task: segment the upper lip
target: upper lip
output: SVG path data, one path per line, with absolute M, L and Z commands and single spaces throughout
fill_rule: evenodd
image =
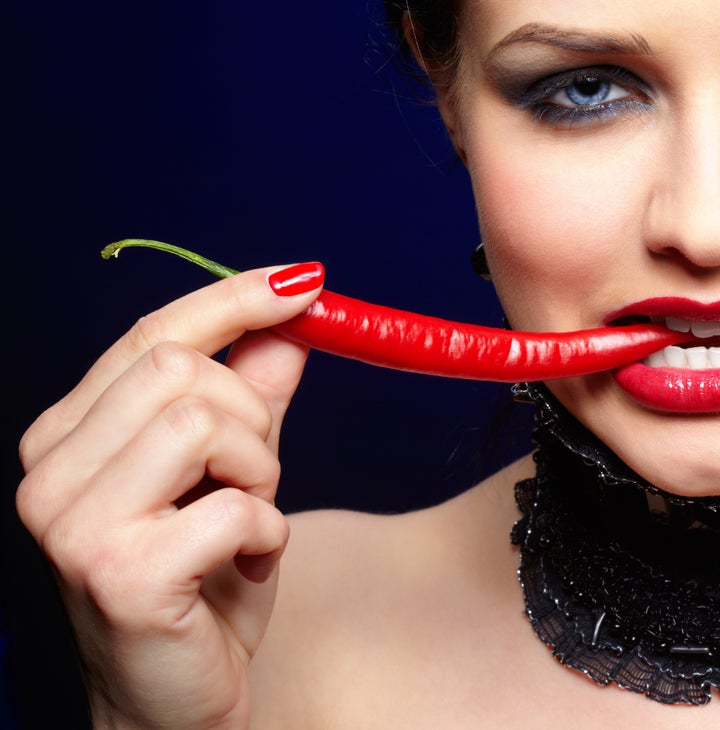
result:
M 686 298 L 676 297 L 661 297 L 648 299 L 632 303 L 608 314 L 603 321 L 604 325 L 612 324 L 623 318 L 640 316 L 649 317 L 672 317 L 694 321 L 720 321 L 720 300 L 709 303 L 703 303 Z

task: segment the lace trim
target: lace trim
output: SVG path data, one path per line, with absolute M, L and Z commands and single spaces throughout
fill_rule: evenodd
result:
M 513 528 L 512 543 L 522 546 L 520 574 L 529 618 L 536 632 L 562 663 L 583 672 L 603 686 L 611 682 L 664 703 L 706 704 L 711 698 L 711 687 L 720 687 L 720 500 L 708 497 L 689 499 L 665 493 L 641 479 L 558 404 L 544 387 L 524 385 L 514 388 L 519 397 L 535 402 L 536 477 L 516 484 L 516 499 L 523 516 Z M 648 508 L 647 493 L 663 497 L 660 511 Z

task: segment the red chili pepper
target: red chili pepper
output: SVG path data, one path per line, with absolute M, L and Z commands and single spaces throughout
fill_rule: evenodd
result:
M 302 314 L 273 328 L 284 336 L 318 350 L 376 365 L 413 372 L 457 378 L 506 382 L 546 380 L 570 377 L 608 370 L 636 361 L 666 346 L 685 342 L 691 337 L 654 324 L 602 328 L 564 333 L 518 332 L 455 322 L 372 304 L 324 290 L 313 304 Z M 196 263 L 222 279 L 239 272 L 174 245 L 141 239 L 127 239 L 108 245 L 101 254 L 106 259 L 128 246 L 145 246 L 170 252 Z
M 603 328 L 563 333 L 516 332 L 470 324 L 459 323 L 367 303 L 325 290 L 303 314 L 273 328 L 285 336 L 319 350 L 377 365 L 408 371 L 448 377 L 505 382 L 545 380 L 563 378 L 608 370 L 636 361 L 668 345 L 687 341 L 688 336 L 652 324 Z

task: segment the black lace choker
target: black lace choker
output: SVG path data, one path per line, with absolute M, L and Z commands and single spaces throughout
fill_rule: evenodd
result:
M 520 577 L 525 597 L 527 614 L 536 632 L 562 663 L 585 673 L 600 685 L 613 683 L 664 703 L 706 704 L 711 699 L 711 687 L 720 688 L 720 497 L 689 499 L 667 493 L 643 480 L 567 412 L 543 386 L 523 384 L 513 387 L 516 400 L 535 403 L 536 476 L 516 484 L 516 499 L 523 516 L 513 527 L 512 543 L 521 546 Z

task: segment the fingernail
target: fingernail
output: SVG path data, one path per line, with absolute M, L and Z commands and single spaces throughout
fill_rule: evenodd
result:
M 268 276 L 268 283 L 275 294 L 281 296 L 293 296 L 311 291 L 322 285 L 325 274 L 324 266 L 318 262 L 310 262 L 293 265 Z

